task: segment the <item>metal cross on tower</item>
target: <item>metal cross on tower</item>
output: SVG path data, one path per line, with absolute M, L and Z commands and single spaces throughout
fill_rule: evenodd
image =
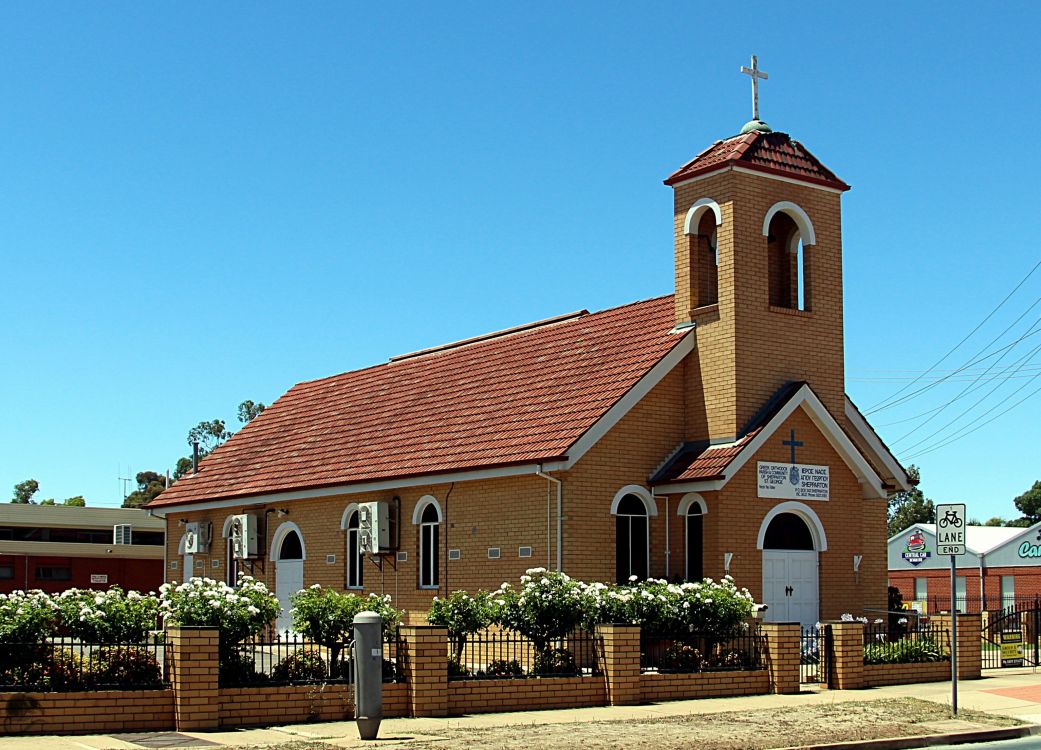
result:
M 740 72 L 750 76 L 752 81 L 753 120 L 759 120 L 758 85 L 759 79 L 768 80 L 768 74 L 758 69 L 757 55 L 751 55 L 751 67 L 741 66 Z

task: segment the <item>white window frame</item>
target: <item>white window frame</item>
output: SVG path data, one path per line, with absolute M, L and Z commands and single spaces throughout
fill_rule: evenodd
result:
M 646 553 L 646 564 L 647 578 L 651 577 L 651 518 L 657 515 L 657 505 L 651 493 L 644 487 L 637 485 L 626 485 L 616 493 L 611 505 L 611 514 L 617 517 L 622 517 L 630 519 L 628 525 L 629 542 L 628 546 L 629 550 L 629 576 L 632 576 L 632 518 L 637 517 L 646 519 L 646 541 L 645 545 Z M 619 513 L 618 508 L 623 498 L 631 494 L 641 500 L 645 511 L 645 515 L 639 516 Z M 616 538 L 615 555 L 617 561 L 617 540 Z
M 417 571 L 418 575 L 418 588 L 424 590 L 436 590 L 440 588 L 440 566 L 437 559 L 440 554 L 440 538 L 439 527 L 443 522 L 443 513 L 437 499 L 430 495 L 425 495 L 418 501 L 413 514 L 413 524 L 418 526 L 418 546 L 419 550 Z M 434 509 L 438 520 L 430 522 L 423 522 L 422 518 L 426 511 L 431 505 Z M 437 576 L 433 575 L 436 568 Z
M 363 570 L 364 556 L 361 551 L 360 540 L 360 523 L 359 510 L 357 504 L 352 504 L 344 514 L 345 548 L 345 589 L 362 590 L 364 586 L 364 574 Z M 351 527 L 352 518 L 358 520 L 357 526 Z M 355 554 L 351 554 L 352 536 Z
M 697 493 L 688 493 L 682 497 L 677 509 L 677 514 L 684 518 L 684 577 L 686 581 L 691 581 L 689 539 L 689 520 L 692 515 L 701 517 L 702 521 L 702 577 L 704 573 L 704 517 L 707 513 L 707 504 L 702 496 Z

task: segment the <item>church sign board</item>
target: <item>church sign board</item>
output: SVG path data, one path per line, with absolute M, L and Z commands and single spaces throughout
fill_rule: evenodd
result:
M 830 488 L 829 466 L 764 462 L 758 463 L 758 496 L 762 498 L 828 500 Z

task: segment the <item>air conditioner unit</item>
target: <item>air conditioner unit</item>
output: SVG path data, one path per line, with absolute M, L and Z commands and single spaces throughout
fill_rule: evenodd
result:
M 113 545 L 128 545 L 132 544 L 132 526 L 129 524 L 117 524 L 113 526 Z
M 211 538 L 211 529 L 212 527 L 210 522 L 190 522 L 185 525 L 185 554 L 204 554 L 208 552 Z
M 359 545 L 362 553 L 371 554 L 381 554 L 391 551 L 390 516 L 388 502 L 370 502 L 359 504 Z
M 243 559 L 256 558 L 258 554 L 258 517 L 254 514 L 239 514 L 232 517 L 230 540 L 232 544 L 233 554 L 236 559 Z

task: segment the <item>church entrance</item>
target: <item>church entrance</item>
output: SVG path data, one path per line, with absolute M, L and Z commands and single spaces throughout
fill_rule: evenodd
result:
M 769 521 L 763 542 L 763 603 L 769 605 L 764 619 L 769 622 L 798 622 L 804 627 L 812 627 L 819 618 L 818 554 L 811 531 L 804 520 L 797 513 L 783 512 L 776 515 Z

